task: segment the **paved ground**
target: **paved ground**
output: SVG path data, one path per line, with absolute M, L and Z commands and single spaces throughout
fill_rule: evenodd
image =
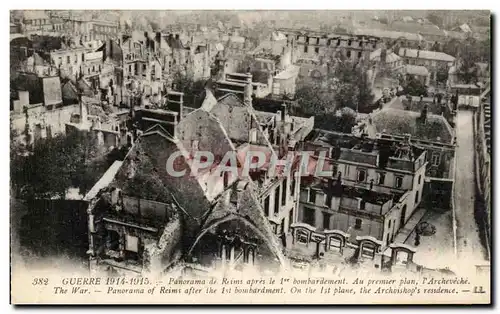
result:
M 453 269 L 457 267 L 450 262 L 455 260 L 453 245 L 452 212 L 449 211 L 442 213 L 430 210 L 425 213 L 420 222 L 427 222 L 435 227 L 436 232 L 432 235 L 420 237 L 420 243 L 417 247 L 416 245 L 417 251 L 414 257 L 414 261 L 419 264 L 429 268 L 444 268 L 449 267 Z M 415 246 L 415 230 L 413 230 L 405 243 L 411 246 Z
M 457 224 L 457 248 L 459 261 L 465 260 L 469 263 L 485 263 L 485 250 L 480 241 L 479 232 L 474 216 L 475 184 L 474 159 L 473 115 L 471 111 L 460 110 L 458 113 L 456 129 L 457 131 L 457 144 L 455 182 L 455 208 Z

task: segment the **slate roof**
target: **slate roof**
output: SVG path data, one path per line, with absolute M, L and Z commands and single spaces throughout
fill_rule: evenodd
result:
M 412 137 L 419 139 L 450 144 L 453 138 L 451 126 L 446 122 L 445 118 L 439 115 L 427 114 L 427 118 L 425 123 L 420 120 L 419 118 L 421 114 L 417 112 L 394 109 L 383 109 L 372 116 L 372 122 L 378 132 L 398 135 L 411 134 Z
M 398 51 L 399 56 L 403 57 L 407 57 L 416 58 L 418 53 L 418 58 L 423 59 L 442 61 L 453 62 L 456 58 L 452 56 L 442 52 L 430 51 L 425 50 L 421 50 L 406 48 L 400 48 L 399 53 Z

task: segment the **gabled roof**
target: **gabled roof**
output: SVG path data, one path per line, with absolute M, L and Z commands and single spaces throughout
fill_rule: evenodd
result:
M 62 89 L 62 95 L 63 103 L 66 104 L 74 104 L 78 102 L 78 93 L 76 88 L 70 80 L 67 81 L 67 82 L 63 84 Z

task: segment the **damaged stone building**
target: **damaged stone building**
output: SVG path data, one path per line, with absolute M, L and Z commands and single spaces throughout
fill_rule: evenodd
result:
M 435 207 L 446 210 L 451 208 L 451 193 L 453 186 L 453 177 L 455 162 L 456 132 L 454 128 L 455 118 L 455 111 L 450 108 L 450 103 L 445 100 L 437 101 L 422 98 L 418 100 L 410 98 L 408 99 L 397 99 L 381 110 L 375 110 L 362 122 L 356 127 L 354 132 L 359 135 L 366 133 L 369 137 L 386 139 L 401 140 L 409 136 L 413 143 L 426 151 L 426 182 L 425 191 L 426 199 Z
M 182 117 L 178 112 L 142 109 L 135 114 L 141 125 L 142 132 L 123 162 L 112 167 L 89 195 L 89 227 L 91 268 L 141 273 L 150 270 L 163 271 L 179 259 L 210 268 L 224 265 L 241 270 L 248 264 L 264 269 L 285 264 L 283 234 L 289 231 L 290 225 L 295 221 L 300 178 L 294 179 L 292 172 L 286 175 L 272 174 L 271 158 L 287 161 L 287 153 L 294 151 L 313 127 L 313 120 L 290 117 L 285 110 L 278 114 L 254 112 L 251 101 L 251 84 L 247 85 L 244 101 L 231 93 L 217 100 L 208 89 L 202 107 Z M 248 153 L 260 151 L 267 158 L 263 166 L 247 174 L 241 171 Z M 216 158 L 213 166 L 192 174 L 197 151 L 211 152 Z M 237 157 L 238 175 L 226 170 L 227 164 L 223 157 L 230 151 Z M 173 168 L 187 171 L 184 175 L 174 178 L 165 167 L 170 156 L 178 154 Z M 150 253 L 154 246 L 155 254 Z
M 369 236 L 379 241 L 382 249 L 388 248 L 400 230 L 403 230 L 410 217 L 424 214 L 426 210 L 418 209 L 422 198 L 426 165 L 426 151 L 412 144 L 408 139 L 401 141 L 379 139 L 373 140 L 319 130 L 314 140 L 306 143 L 307 148 L 316 152 L 309 164 L 310 176 L 302 178 L 298 220 L 318 230 L 338 230 L 350 235 L 353 241 L 359 236 Z M 319 165 L 324 171 L 332 171 L 332 177 L 319 177 L 313 170 Z

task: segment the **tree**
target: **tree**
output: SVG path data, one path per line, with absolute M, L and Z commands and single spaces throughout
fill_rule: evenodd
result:
M 436 41 L 432 46 L 431 49 L 432 51 L 441 52 L 442 48 L 441 49 L 441 45 L 440 43 Z
M 478 44 L 479 44 L 476 40 L 472 38 L 468 38 L 460 48 L 459 51 L 460 66 L 459 66 L 457 74 L 459 80 L 467 84 L 476 83 L 478 78 L 478 73 L 476 63 L 480 61 L 479 49 Z
M 19 155 L 11 156 L 11 184 L 14 189 L 18 191 L 19 197 L 27 199 L 40 198 L 64 197 L 68 188 L 75 186 L 81 188 L 81 192 L 89 189 L 89 185 L 93 185 L 102 173 L 93 173 L 88 170 L 89 162 L 96 156 L 96 148 L 93 144 L 92 138 L 87 134 L 74 133 L 67 136 L 59 135 L 53 138 L 47 138 L 34 145 L 32 153 L 26 156 Z
M 448 78 L 448 70 L 446 67 L 440 66 L 442 67 L 439 67 L 436 73 L 436 82 L 445 84 Z
M 428 21 L 437 26 L 441 28 L 442 26 L 443 28 L 443 19 L 438 13 L 432 12 L 428 14 L 426 18 L 427 18 Z
M 335 108 L 334 95 L 329 89 L 324 87 L 320 84 L 316 82 L 309 82 L 299 86 L 296 92 L 295 97 L 297 102 L 297 106 L 293 107 L 293 114 L 302 115 L 319 115 L 331 112 L 334 112 Z
M 184 103 L 189 106 L 197 107 L 198 101 L 202 92 L 203 92 L 206 81 L 202 80 L 195 80 L 191 74 L 187 73 L 175 72 L 173 76 L 173 90 L 184 93 Z
M 335 69 L 334 76 L 340 81 L 336 88 L 335 99 L 337 108 L 349 107 L 358 112 L 369 112 L 373 102 L 374 96 L 371 90 L 368 74 L 365 68 L 362 64 L 355 64 L 349 61 L 341 61 Z
M 337 106 L 341 108 L 346 107 L 356 110 L 359 102 L 358 99 L 359 94 L 359 90 L 356 86 L 351 83 L 340 83 L 335 90 L 334 99 Z
M 412 76 L 408 75 L 407 78 L 406 83 L 404 87 L 404 93 L 408 95 L 408 94 L 414 96 L 419 96 L 424 95 L 422 96 L 427 96 L 427 90 L 425 86 L 421 81 L 416 79 Z

